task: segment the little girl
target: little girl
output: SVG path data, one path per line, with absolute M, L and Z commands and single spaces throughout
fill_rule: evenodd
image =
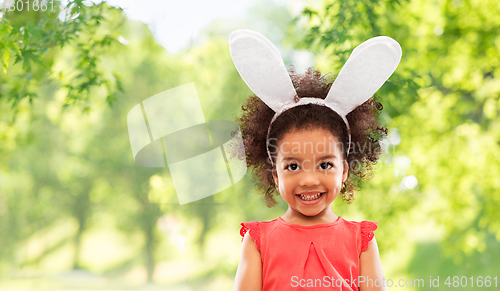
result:
M 334 213 L 330 205 L 339 194 L 349 204 L 354 198 L 353 192 L 359 188 L 359 182 L 372 171 L 372 165 L 377 162 L 381 151 L 381 139 L 386 136 L 387 130 L 378 123 L 376 117 L 383 106 L 371 97 L 383 84 L 395 70 L 401 58 L 401 49 L 398 43 L 389 37 L 375 37 L 358 46 L 353 52 L 333 83 L 328 81 L 318 72 L 311 68 L 303 75 L 297 75 L 293 70 L 287 71 L 277 48 L 261 34 L 250 30 L 237 30 L 230 35 L 230 52 L 236 68 L 245 82 L 256 95 L 249 98 L 243 108 L 243 115 L 239 118 L 245 148 L 247 164 L 260 181 L 259 188 L 263 190 L 269 208 L 276 203 L 274 197 L 278 192 L 289 207 L 282 216 L 270 221 L 254 221 L 241 223 L 242 247 L 241 258 L 236 275 L 235 290 L 386 290 L 377 244 L 374 235 L 378 223 L 369 221 L 356 222 L 346 220 Z

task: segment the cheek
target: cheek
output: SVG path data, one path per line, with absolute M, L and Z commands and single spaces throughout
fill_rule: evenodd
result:
M 292 177 L 287 177 L 285 176 L 281 178 L 280 183 L 280 190 L 282 190 L 284 194 L 285 190 L 286 192 L 290 192 L 294 190 L 294 188 L 298 187 L 298 181 Z
M 283 170 L 277 170 L 277 177 L 280 183 L 281 184 L 285 184 L 289 178 L 287 177 L 286 173 L 283 172 Z
M 336 173 L 330 177 L 329 183 L 329 187 L 333 189 L 337 190 L 341 188 L 342 180 L 342 175 L 338 173 Z

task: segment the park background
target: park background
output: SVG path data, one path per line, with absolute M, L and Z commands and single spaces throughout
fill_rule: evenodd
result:
M 146 23 L 128 18 L 121 7 L 104 2 L 54 1 L 54 11 L 3 10 L 0 14 L 0 41 L 2 69 L 0 73 L 0 290 L 232 290 L 241 247 L 240 221 L 270 220 L 282 215 L 287 207 L 281 200 L 275 208 L 266 208 L 249 170 L 244 178 L 230 188 L 204 199 L 180 206 L 167 168 L 145 168 L 134 163 L 128 136 L 126 117 L 132 107 L 153 95 L 194 81 L 206 120 L 234 120 L 244 100 L 252 93 L 239 76 L 230 59 L 227 36 L 235 29 L 246 28 L 261 32 L 279 47 L 286 65 L 293 65 L 300 72 L 312 65 L 323 73 L 337 73 L 355 46 L 373 36 L 386 35 L 396 39 L 402 46 L 403 58 L 396 72 L 376 95 L 381 98 L 384 109 L 380 117 L 389 129 L 388 145 L 371 180 L 365 181 L 353 204 L 345 204 L 339 198 L 332 206 L 335 213 L 349 220 L 371 220 L 380 223 L 376 235 L 386 278 L 396 281 L 400 279 L 424 279 L 425 287 L 407 287 L 402 290 L 430 290 L 428 279 L 440 277 L 440 290 L 449 288 L 443 283 L 448 276 L 467 277 L 467 290 L 500 290 L 494 286 L 478 288 L 476 279 L 500 276 L 500 70 L 500 2 L 495 0 L 397 1 L 368 0 L 282 1 L 252 1 L 242 16 L 217 18 L 204 26 L 188 45 L 174 52 L 162 46 Z M 161 27 L 164 31 L 181 29 L 191 19 L 185 18 L 175 26 Z M 198 13 L 203 8 L 193 1 L 190 9 Z

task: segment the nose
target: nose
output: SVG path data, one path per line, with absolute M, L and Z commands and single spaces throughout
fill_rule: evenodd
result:
M 307 187 L 311 187 L 316 186 L 320 184 L 320 180 L 318 176 L 319 175 L 321 174 L 316 171 L 312 170 L 308 171 L 304 171 L 301 173 L 300 182 L 300 186 Z

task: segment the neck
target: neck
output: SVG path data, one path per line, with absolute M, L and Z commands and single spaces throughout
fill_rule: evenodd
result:
M 283 220 L 290 223 L 302 225 L 313 225 L 320 224 L 329 223 L 337 221 L 338 217 L 333 211 L 330 207 L 328 207 L 316 215 L 314 216 L 307 216 L 301 213 L 290 207 L 288 209 L 282 217 Z

